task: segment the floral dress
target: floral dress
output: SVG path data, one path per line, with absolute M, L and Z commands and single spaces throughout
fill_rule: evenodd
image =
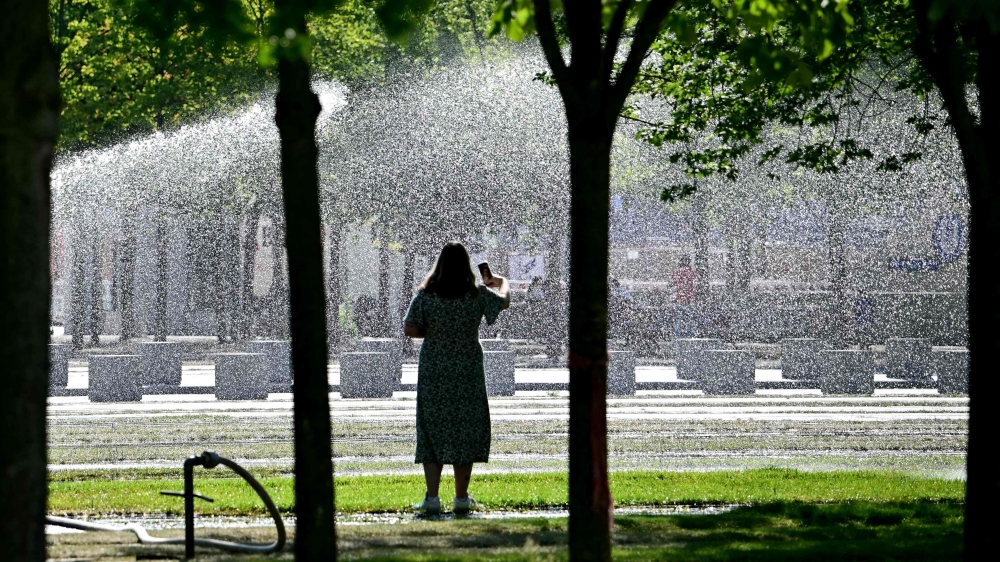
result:
M 478 293 L 455 299 L 448 299 L 420 291 L 412 300 L 405 321 L 415 324 L 425 336 L 419 355 L 417 394 L 416 427 L 417 439 L 415 463 L 433 463 L 463 465 L 488 461 L 491 441 L 491 429 L 483 362 L 483 354 L 478 337 L 482 317 L 491 325 L 496 321 L 504 301 L 500 295 L 485 286 L 479 286 Z

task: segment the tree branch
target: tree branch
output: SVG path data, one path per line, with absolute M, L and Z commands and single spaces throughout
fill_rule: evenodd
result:
M 620 0 L 610 23 L 606 42 L 599 72 L 599 76 L 602 81 L 610 83 L 612 73 L 614 64 L 614 59 L 617 52 L 627 15 L 633 3 L 633 0 Z
M 652 0 L 636 27 L 636 32 L 627 58 L 609 92 L 608 118 L 616 120 L 619 113 L 625 101 L 629 94 L 648 51 L 658 35 L 664 21 L 678 0 Z
M 552 17 L 550 0 L 539 0 L 535 1 L 536 24 L 537 34 L 552 75 L 561 91 L 564 101 L 573 90 L 570 86 L 570 77 L 557 37 Z

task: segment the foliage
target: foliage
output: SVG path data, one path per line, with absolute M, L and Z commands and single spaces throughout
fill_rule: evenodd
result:
M 233 0 L 205 2 L 145 2 L 137 0 L 49 0 L 53 41 L 62 57 L 60 74 L 63 97 L 61 151 L 111 144 L 144 133 L 172 128 L 245 106 L 273 87 L 275 55 L 284 38 L 272 35 L 273 3 L 267 0 Z M 483 24 L 491 12 L 492 0 L 442 0 L 419 27 L 415 22 L 428 0 L 403 1 L 409 7 L 405 17 L 381 22 L 379 15 L 399 6 L 401 1 L 344 0 L 340 2 L 319 2 L 309 17 L 310 38 L 308 55 L 316 75 L 359 86 L 378 85 L 396 68 L 427 68 L 455 57 L 488 57 Z M 408 39 L 402 46 L 394 41 L 395 37 Z

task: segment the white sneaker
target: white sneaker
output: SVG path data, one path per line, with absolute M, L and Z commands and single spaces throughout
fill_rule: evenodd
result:
M 470 495 L 465 498 L 453 498 L 453 513 L 466 513 L 479 509 L 479 504 Z
M 414 506 L 415 511 L 430 515 L 437 514 L 441 512 L 441 503 L 439 497 L 425 497 L 420 503 L 419 503 Z

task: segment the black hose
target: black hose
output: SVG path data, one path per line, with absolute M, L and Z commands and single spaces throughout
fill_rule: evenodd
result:
M 194 538 L 195 545 L 213 547 L 237 552 L 252 553 L 270 553 L 279 551 L 285 546 L 286 534 L 281 516 L 275 504 L 264 488 L 251 474 L 238 464 L 213 452 L 206 452 L 202 454 L 203 465 L 207 468 L 212 468 L 220 464 L 227 466 L 243 478 L 254 490 L 263 501 L 275 523 L 278 536 L 276 541 L 265 545 L 258 545 L 203 538 Z M 45 523 L 64 527 L 87 531 L 129 531 L 134 532 L 141 544 L 185 544 L 185 538 L 159 538 L 150 536 L 142 526 L 131 522 L 121 526 L 87 522 L 65 517 L 47 516 Z

